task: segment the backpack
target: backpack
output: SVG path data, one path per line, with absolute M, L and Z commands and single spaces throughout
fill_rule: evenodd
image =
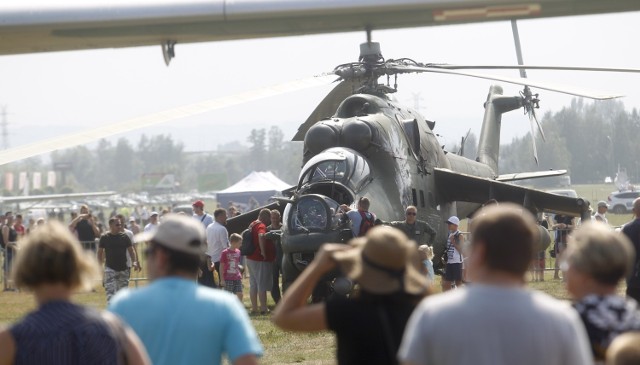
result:
M 249 227 L 242 232 L 242 243 L 240 249 L 240 251 L 241 255 L 246 256 L 252 255 L 255 251 L 255 246 L 253 240 L 252 227 Z
M 361 237 L 366 235 L 367 231 L 373 227 L 375 222 L 373 216 L 373 214 L 366 212 L 358 211 L 362 218 L 362 219 L 358 235 L 358 237 Z

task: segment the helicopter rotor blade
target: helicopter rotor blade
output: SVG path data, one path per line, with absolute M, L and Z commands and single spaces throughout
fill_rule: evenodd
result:
M 516 20 L 512 19 L 511 21 L 512 31 L 514 39 L 514 44 L 515 44 L 517 60 L 519 65 L 523 65 L 523 59 L 521 49 L 519 34 Z M 520 74 L 521 78 L 527 79 L 526 69 L 519 69 Z
M 317 86 L 325 85 L 335 80 L 335 74 L 318 77 L 311 77 L 282 83 L 275 85 L 208 100 L 159 112 L 114 123 L 64 136 L 36 142 L 0 151 L 0 165 L 63 149 L 85 144 L 118 134 L 179 119 L 249 102 L 273 96 Z
M 331 117 L 335 112 L 340 103 L 347 97 L 352 94 L 354 87 L 354 82 L 352 81 L 343 80 L 334 87 L 317 106 L 304 123 L 301 124 L 298 129 L 292 140 L 295 141 L 303 141 L 307 131 L 317 122 L 325 118 Z
M 541 124 L 538 119 L 536 114 L 535 109 L 531 109 L 531 114 L 530 114 L 537 125 L 538 129 L 539 132 L 542 138 L 543 142 L 546 142 L 546 138 Z
M 531 131 L 532 145 L 533 149 L 533 153 L 536 165 L 538 165 L 538 157 L 536 144 L 535 137 L 535 133 L 534 118 L 532 113 L 527 113 L 529 114 L 529 118 Z
M 412 73 L 410 72 L 421 73 L 428 72 L 446 74 L 465 76 L 491 80 L 526 86 L 535 87 L 541 89 L 563 93 L 571 95 L 580 96 L 598 100 L 604 100 L 617 98 L 625 96 L 620 94 L 606 94 L 584 89 L 580 89 L 573 87 L 545 82 L 541 82 L 530 79 L 525 79 L 500 76 L 463 71 L 444 69 L 410 65 L 403 65 L 398 67 L 399 72 L 404 73 Z
M 432 68 L 437 68 L 455 70 L 512 70 L 516 69 L 532 70 L 566 71 L 606 72 L 633 73 L 640 73 L 640 69 L 632 68 L 614 68 L 592 67 L 562 66 L 534 65 L 460 65 L 438 64 L 428 64 L 424 66 Z

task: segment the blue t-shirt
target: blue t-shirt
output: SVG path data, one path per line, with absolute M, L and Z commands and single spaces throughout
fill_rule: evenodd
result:
M 133 328 L 145 345 L 153 364 L 221 364 L 222 355 L 226 354 L 231 362 L 242 356 L 252 354 L 259 356 L 264 352 L 245 309 L 234 294 L 197 285 L 195 281 L 174 277 L 169 277 L 156 280 L 147 286 L 136 290 L 125 289 L 118 292 L 111 302 L 108 309 L 117 314 Z

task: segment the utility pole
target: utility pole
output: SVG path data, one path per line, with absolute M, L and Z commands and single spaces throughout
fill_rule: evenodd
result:
M 425 101 L 424 100 L 422 97 L 420 92 L 416 93 L 412 93 L 414 108 L 416 111 L 420 112 L 420 111 L 422 108 L 421 104 L 420 106 L 421 101 Z

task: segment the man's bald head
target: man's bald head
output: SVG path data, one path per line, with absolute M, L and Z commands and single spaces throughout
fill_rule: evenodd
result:
M 633 202 L 633 207 L 632 209 L 635 216 L 640 218 L 640 198 L 636 198 Z

